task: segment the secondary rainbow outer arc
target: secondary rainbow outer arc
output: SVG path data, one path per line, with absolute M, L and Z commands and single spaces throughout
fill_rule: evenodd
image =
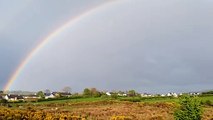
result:
M 33 49 L 32 50 L 18 66 L 15 71 L 11 76 L 8 81 L 4 87 L 3 91 L 4 90 L 5 91 L 9 90 L 9 89 L 12 84 L 17 78 L 22 71 L 33 57 L 49 42 L 54 38 L 64 31 L 65 30 L 75 24 L 80 20 L 81 20 L 94 12 L 98 9 L 107 5 L 113 1 L 114 2 L 116 1 L 112 0 L 105 2 L 105 3 L 98 6 L 91 8 L 93 9 L 88 10 L 85 12 L 79 15 L 72 18 L 72 19 L 65 23 L 57 29 L 52 32 L 45 38 Z

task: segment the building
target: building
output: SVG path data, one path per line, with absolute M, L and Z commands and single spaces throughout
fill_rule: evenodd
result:
M 106 92 L 106 95 L 111 96 L 111 93 L 110 92 Z
M 41 98 L 36 95 L 24 95 L 23 98 L 26 99 L 38 99 Z
M 24 97 L 21 95 L 13 95 L 9 94 L 4 97 L 4 98 L 9 101 L 24 101 Z
M 51 93 L 45 93 L 44 96 L 45 94 L 45 99 L 54 98 L 56 98 L 54 97 L 56 96 Z
M 67 92 L 54 92 L 52 93 L 54 96 L 65 97 L 71 97 L 73 95 L 71 93 Z
M 142 96 L 140 97 L 153 97 L 154 95 L 146 93 L 144 93 L 140 95 Z

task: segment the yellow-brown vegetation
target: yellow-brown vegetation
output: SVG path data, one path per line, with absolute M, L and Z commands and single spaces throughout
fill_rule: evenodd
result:
M 95 102 L 72 102 L 60 103 L 38 104 L 21 104 L 21 105 L 10 108 L 4 107 L 0 107 L 0 119 L 5 120 L 60 120 L 172 120 L 174 119 L 173 114 L 174 111 L 177 107 L 176 103 L 167 102 L 159 103 L 147 103 L 139 102 L 139 103 L 123 101 L 99 101 Z M 205 107 L 203 116 L 203 120 L 209 120 L 213 119 L 213 107 L 208 106 L 210 107 Z

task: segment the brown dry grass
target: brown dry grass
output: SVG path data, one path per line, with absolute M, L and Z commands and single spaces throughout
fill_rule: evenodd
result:
M 209 107 L 211 106 L 208 106 L 204 108 L 203 119 L 204 120 L 213 120 L 213 106 Z
M 18 108 L 11 108 L 11 111 L 15 110 L 26 111 L 31 111 L 31 114 L 35 114 L 33 112 L 37 113 L 39 117 L 40 113 L 44 114 L 48 113 L 47 116 L 51 117 L 51 115 L 61 116 L 78 116 L 81 118 L 85 118 L 91 120 L 173 120 L 173 113 L 176 108 L 177 108 L 177 104 L 175 103 L 170 102 L 152 103 L 141 103 L 143 102 L 138 103 L 123 101 L 98 101 L 94 102 L 69 102 L 58 104 L 52 104 L 54 103 L 48 104 L 41 104 L 37 105 L 29 104 L 22 106 Z M 204 106 L 203 120 L 213 120 L 213 106 Z
M 173 118 L 173 113 L 175 106 L 175 104 L 171 103 L 155 103 L 155 104 L 126 102 L 105 101 L 104 101 L 100 101 L 102 102 L 88 102 L 74 103 L 70 103 L 65 107 L 58 108 L 61 110 L 59 111 L 69 112 L 73 114 L 71 115 L 81 116 L 90 119 L 100 120 L 113 119 L 114 116 L 114 118 L 117 116 L 124 116 L 127 118 L 137 120 L 172 120 Z

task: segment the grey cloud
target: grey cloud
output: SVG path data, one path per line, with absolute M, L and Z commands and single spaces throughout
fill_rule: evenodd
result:
M 74 91 L 80 91 L 86 87 L 97 87 L 98 89 L 115 90 L 120 89 L 122 90 L 135 89 L 142 92 L 162 92 L 175 91 L 180 92 L 184 90 L 187 91 L 211 89 L 212 81 L 212 49 L 213 27 L 212 25 L 213 17 L 211 13 L 212 9 L 211 5 L 211 1 L 187 1 L 179 0 L 169 1 L 140 0 L 136 1 L 120 1 L 119 3 L 113 4 L 107 9 L 100 10 L 84 19 L 78 24 L 71 27 L 44 47 L 35 58 L 33 58 L 13 85 L 12 89 L 18 89 L 22 88 L 28 90 L 34 90 L 50 88 L 51 89 L 59 89 L 70 84 Z M 35 87 L 25 86 L 28 84 L 34 84 Z

